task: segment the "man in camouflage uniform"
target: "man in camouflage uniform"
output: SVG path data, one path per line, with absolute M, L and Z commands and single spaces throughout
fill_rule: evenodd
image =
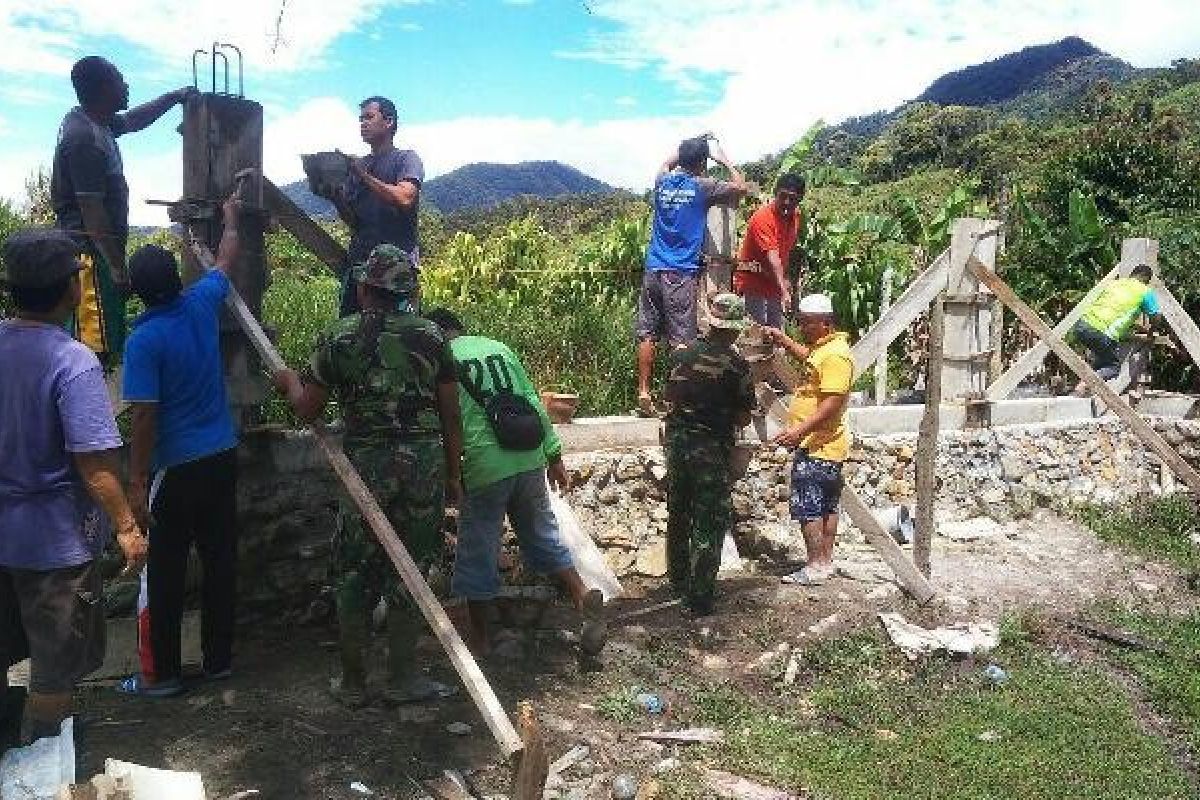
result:
M 689 346 L 673 353 L 665 398 L 669 405 L 665 428 L 668 518 L 667 537 L 669 579 L 673 589 L 697 615 L 711 614 L 723 540 L 732 523 L 730 458 L 738 428 L 749 424 L 755 401 L 749 365 L 732 346 L 746 325 L 744 300 L 734 294 L 722 293 L 713 300 L 709 332 Z
M 383 243 L 372 250 L 366 262 L 354 268 L 361 311 L 336 321 L 320 337 L 303 377 L 290 370 L 279 373 L 274 380 L 300 418 L 308 422 L 319 417 L 331 395 L 337 400 L 345 422 L 344 449 L 403 540 L 413 560 L 425 571 L 435 560 L 442 545 L 441 527 L 446 501 L 456 506 L 462 494 L 460 469 L 462 442 L 455 364 L 447 340 L 435 324 L 397 307 L 417 298 L 417 274 L 408 254 L 393 245 Z M 361 701 L 367 680 L 363 655 L 368 639 L 368 615 L 381 595 L 388 604 L 389 686 L 385 696 L 402 702 L 447 694 L 448 688 L 420 676 L 414 665 L 414 648 L 421 624 L 420 612 L 405 591 L 391 562 L 348 496 L 342 494 L 332 549 L 332 574 L 339 626 L 342 664 L 341 693 L 350 705 Z

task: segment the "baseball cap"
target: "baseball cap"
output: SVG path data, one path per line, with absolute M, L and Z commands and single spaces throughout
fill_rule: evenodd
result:
M 825 294 L 814 293 L 804 296 L 799 303 L 798 310 L 800 314 L 825 315 L 831 315 L 834 313 L 831 299 Z
M 732 293 L 721 293 L 714 298 L 711 305 L 711 310 L 709 323 L 710 327 L 737 330 L 743 330 L 747 325 L 745 304 L 742 297 Z
M 25 289 L 42 289 L 51 287 L 82 269 L 78 260 L 79 246 L 62 231 L 46 228 L 30 228 L 16 231 L 6 239 L 3 249 L 3 282 L 9 286 Z
M 398 294 L 409 294 L 418 287 L 417 273 L 411 257 L 407 252 L 392 244 L 380 244 L 372 250 L 365 262 L 356 266 L 353 271 L 354 277 L 358 282 Z

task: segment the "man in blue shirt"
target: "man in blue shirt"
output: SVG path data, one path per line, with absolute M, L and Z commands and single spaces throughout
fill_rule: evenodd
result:
M 232 197 L 223 207 L 223 233 L 214 268 L 183 291 L 175 257 L 169 250 L 147 244 L 130 257 L 130 286 L 148 308 L 136 321 L 125 348 L 123 394 L 133 413 L 129 495 L 135 512 L 150 531 L 149 557 L 143 586 L 149 617 L 149 640 L 139 639 L 142 672 L 125 680 L 121 691 L 159 697 L 182 693 L 180 639 L 188 552 L 194 542 L 203 568 L 202 609 L 203 670 L 207 677 L 220 678 L 231 674 L 237 546 L 236 515 L 236 430 L 227 402 L 219 338 L 220 313 L 231 284 L 227 273 L 237 257 L 238 204 Z
M 682 141 L 676 151 L 660 168 L 654 188 L 654 219 L 638 306 L 636 326 L 638 375 L 638 412 L 651 417 L 655 412 L 650 393 L 650 382 L 656 342 L 665 336 L 672 347 L 685 347 L 696 339 L 697 331 L 697 294 L 708 208 L 714 205 L 734 205 L 754 189 L 719 148 L 710 153 L 710 137 L 702 136 Z M 729 170 L 732 181 L 720 181 L 704 175 L 709 157 Z

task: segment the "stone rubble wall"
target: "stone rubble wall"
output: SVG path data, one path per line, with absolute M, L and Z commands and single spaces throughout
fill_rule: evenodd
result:
M 1062 509 L 1084 502 L 1111 503 L 1148 493 L 1157 494 L 1176 490 L 1175 477 L 1117 419 L 1107 418 L 1092 422 L 1028 425 L 943 433 L 938 449 L 939 514 L 961 518 L 1025 516 L 1038 507 Z M 326 581 L 329 539 L 334 527 L 336 481 L 307 433 L 273 431 L 248 434 L 241 449 L 239 504 L 242 528 L 242 595 L 246 603 L 273 601 L 303 603 L 314 598 Z M 660 447 L 567 455 L 575 487 L 569 499 L 583 528 L 597 541 L 617 575 L 665 575 L 665 465 Z M 792 560 L 804 552 L 797 532 L 788 522 L 788 452 L 768 447 L 759 451 L 734 489 L 735 537 L 742 555 Z M 862 438 L 856 441 L 846 468 L 847 481 L 872 505 L 915 504 L 913 465 L 915 433 Z M 1200 465 L 1200 421 L 1161 419 L 1154 426 L 1190 462 Z

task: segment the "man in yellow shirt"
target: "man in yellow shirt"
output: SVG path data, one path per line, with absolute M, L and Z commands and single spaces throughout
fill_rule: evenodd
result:
M 781 330 L 770 328 L 766 330 L 773 343 L 783 348 L 804 366 L 804 383 L 797 387 L 790 408 L 788 429 L 773 438 L 775 444 L 796 449 L 791 472 L 790 514 L 801 524 L 808 558 L 804 568 L 784 578 L 784 582 L 811 585 L 823 583 L 834 571 L 832 557 L 838 521 L 838 503 L 843 484 L 842 465 L 848 454 L 849 438 L 845 416 L 854 373 L 854 365 L 847 334 L 838 331 L 830 297 L 812 293 L 800 301 L 797 323 L 807 345 L 794 341 Z

